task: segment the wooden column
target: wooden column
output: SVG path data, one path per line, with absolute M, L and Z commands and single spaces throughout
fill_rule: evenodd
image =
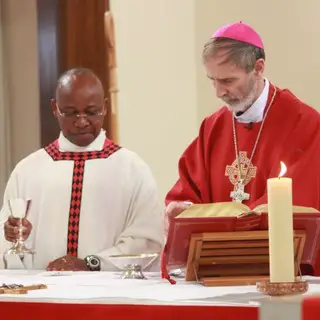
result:
M 38 0 L 39 53 L 41 93 L 41 137 L 42 145 L 45 145 L 57 137 L 59 130 L 53 117 L 50 109 L 49 100 L 53 95 L 56 82 L 60 74 L 68 69 L 76 67 L 84 67 L 92 69 L 102 81 L 107 99 L 109 94 L 108 72 L 107 45 L 105 40 L 104 19 L 104 14 L 109 8 L 109 0 Z M 109 134 L 110 132 L 110 111 L 103 126 Z
M 60 72 L 59 51 L 60 47 L 59 30 L 60 0 L 37 0 L 38 30 L 39 77 L 40 81 L 40 118 L 41 140 L 41 145 L 44 146 L 56 139 L 59 133 L 58 125 L 54 117 L 53 117 L 50 105 L 50 100 L 54 95 L 56 83 Z

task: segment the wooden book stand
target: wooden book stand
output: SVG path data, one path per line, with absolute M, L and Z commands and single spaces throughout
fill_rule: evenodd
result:
M 191 237 L 185 277 L 185 281 L 197 281 L 205 286 L 226 286 L 249 285 L 256 285 L 257 281 L 269 280 L 269 248 L 268 231 L 225 232 L 194 234 Z M 300 267 L 306 236 L 305 231 L 294 231 L 294 249 L 295 271 L 296 276 L 299 276 L 300 271 Z

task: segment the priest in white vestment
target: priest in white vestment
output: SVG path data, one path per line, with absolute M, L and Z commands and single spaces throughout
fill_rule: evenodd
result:
M 12 173 L 7 185 L 4 197 L 3 207 L 0 213 L 0 252 L 1 256 L 11 246 L 17 230 L 15 219 L 10 218 L 8 200 L 17 198 L 31 199 L 31 206 L 25 226 L 26 246 L 35 250 L 34 269 L 63 270 L 111 270 L 115 269 L 108 259 L 109 255 L 152 253 L 161 251 L 164 239 L 161 207 L 157 195 L 156 184 L 148 166 L 133 152 L 117 145 L 107 138 L 102 126 L 105 113 L 104 92 L 100 81 L 89 69 L 73 69 L 68 71 L 59 79 L 55 98 L 52 102 L 53 112 L 59 123 L 61 130 L 59 138 L 48 146 L 33 153 L 18 163 Z M 90 259 L 95 259 L 95 268 L 91 268 Z M 0 258 L 0 268 L 4 268 L 3 260 Z

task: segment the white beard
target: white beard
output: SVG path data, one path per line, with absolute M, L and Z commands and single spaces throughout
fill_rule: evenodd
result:
M 253 101 L 242 101 L 236 104 L 231 105 L 227 104 L 226 105 L 230 111 L 236 114 L 240 112 L 244 112 L 243 113 L 248 110 L 253 103 Z
M 254 102 L 256 98 L 255 99 L 255 95 L 257 87 L 257 82 L 255 82 L 251 90 L 247 96 L 247 97 L 242 100 L 238 103 L 230 105 L 231 104 L 226 103 L 227 106 L 229 110 L 236 114 L 236 113 L 240 112 L 244 112 L 248 110 Z

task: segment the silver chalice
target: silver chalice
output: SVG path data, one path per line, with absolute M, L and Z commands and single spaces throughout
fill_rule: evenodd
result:
M 24 242 L 23 233 L 24 228 L 23 225 L 23 219 L 27 218 L 32 200 L 28 200 L 17 198 L 8 201 L 8 205 L 11 217 L 18 219 L 18 234 L 17 238 L 10 249 L 5 252 L 3 257 L 6 270 L 7 269 L 32 269 L 34 262 L 34 256 L 35 252 L 31 249 L 27 248 Z
M 145 274 L 144 276 L 143 271 L 151 265 L 158 257 L 160 253 L 144 253 L 139 255 L 112 255 L 108 257 L 108 258 L 112 264 L 122 271 L 121 276 L 119 276 L 123 279 L 146 279 Z

